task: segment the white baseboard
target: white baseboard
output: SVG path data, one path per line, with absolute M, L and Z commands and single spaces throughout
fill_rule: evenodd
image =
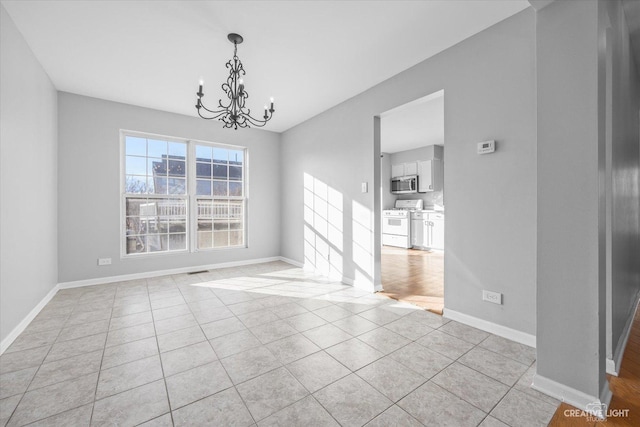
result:
M 60 288 L 56 284 L 49 292 L 28 314 L 0 343 L 0 355 L 3 354 L 6 350 L 13 342 L 26 328 L 45 306 L 55 295 Z
M 341 280 L 341 282 L 347 285 L 354 286 L 354 279 L 349 278 L 345 276 L 343 276 Z
M 360 290 L 373 293 L 380 291 L 382 291 L 382 285 L 377 286 L 368 280 L 357 280 L 346 276 L 342 276 L 340 280 L 343 284 L 348 285 Z
M 610 404 L 613 396 L 613 394 L 609 386 L 609 382 L 610 381 L 606 380 L 601 391 L 599 401 L 604 404 L 606 405 L 607 411 L 608 409 Z M 600 417 L 601 418 L 606 418 L 606 413 L 604 414 L 600 414 L 594 413 L 594 415 L 596 415 Z
M 379 281 L 374 284 L 374 290 L 375 292 L 379 292 L 383 291 L 383 287 L 381 282 Z
M 606 372 L 611 375 L 618 376 L 620 366 L 629 337 L 634 318 L 640 301 L 640 292 L 638 292 L 635 298 L 633 308 L 628 318 L 622 333 L 612 357 L 606 359 Z
M 612 398 L 612 394 L 609 389 L 607 380 L 604 385 L 604 389 L 601 392 L 601 396 L 592 396 L 568 386 L 556 382 L 538 374 L 535 374 L 531 387 L 536 390 L 562 401 L 600 418 L 605 418 L 605 415 L 597 410 L 601 408 L 600 404 L 605 404 L 607 409 Z
M 443 311 L 443 317 L 453 320 L 502 337 L 531 347 L 536 347 L 536 336 L 504 326 L 456 311 L 445 307 Z
M 277 258 L 279 259 L 279 260 L 293 265 L 300 268 L 304 268 L 304 264 L 300 262 L 281 256 Z
M 64 289 L 103 284 L 130 280 L 151 278 L 160 276 L 185 273 L 203 270 L 210 270 L 233 267 L 277 261 L 281 261 L 290 262 L 280 257 L 274 257 L 237 261 L 214 264 L 183 267 L 172 269 L 160 270 L 138 273 L 89 279 L 58 283 L 59 289 Z
M 371 283 L 358 283 L 353 279 L 342 275 L 341 282 L 347 285 L 352 286 L 357 289 L 359 289 L 373 293 L 378 292 L 383 290 L 383 289 L 381 284 L 377 284 L 372 285 Z
M 332 278 L 346 285 L 352 286 L 356 287 L 354 279 L 346 276 L 327 276 L 326 272 L 322 271 L 318 269 L 313 265 L 309 263 L 304 264 L 292 261 L 296 265 L 304 269 L 304 270 L 328 277 L 332 280 Z M 283 258 L 283 261 L 290 262 L 285 258 Z

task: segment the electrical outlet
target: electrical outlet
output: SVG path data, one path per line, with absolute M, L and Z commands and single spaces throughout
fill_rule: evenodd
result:
M 98 265 L 100 266 L 111 265 L 112 261 L 111 258 L 99 258 L 98 261 Z
M 483 289 L 482 295 L 482 299 L 485 301 L 501 305 L 502 303 L 502 294 L 500 293 L 484 290 Z

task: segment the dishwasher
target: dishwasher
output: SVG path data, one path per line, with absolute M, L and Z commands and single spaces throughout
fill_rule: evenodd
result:
M 427 249 L 425 240 L 424 242 L 425 222 L 427 219 L 427 213 L 423 213 L 422 211 L 411 211 L 411 247 L 414 249 Z

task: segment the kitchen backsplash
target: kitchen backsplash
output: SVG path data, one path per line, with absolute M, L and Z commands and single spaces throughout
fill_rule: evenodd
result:
M 436 205 L 444 206 L 444 195 L 443 191 L 434 191 L 427 193 L 420 193 L 400 195 L 394 197 L 392 203 L 395 203 L 395 200 L 400 199 L 422 199 L 424 207 Z M 392 206 L 386 208 L 392 208 Z

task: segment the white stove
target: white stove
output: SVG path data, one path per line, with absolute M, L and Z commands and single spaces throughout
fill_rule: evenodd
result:
M 394 209 L 383 211 L 382 240 L 383 245 L 407 248 L 411 247 L 411 211 L 422 210 L 423 204 L 423 199 L 413 200 L 396 200 Z
M 393 209 L 391 210 L 387 210 L 383 211 L 383 217 L 408 217 L 411 211 L 407 210 Z

